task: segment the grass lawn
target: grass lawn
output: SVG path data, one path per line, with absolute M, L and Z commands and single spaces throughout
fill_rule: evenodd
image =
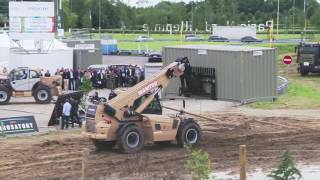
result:
M 278 49 L 277 66 L 278 64 L 278 75 L 286 77 L 289 73 L 289 83 L 287 93 L 283 95 L 278 97 L 278 99 L 274 102 L 259 102 L 253 103 L 247 106 L 254 108 L 267 109 L 279 109 L 283 108 L 283 109 L 287 108 L 294 109 L 320 109 L 320 75 L 314 74 L 307 76 L 302 77 L 297 71 L 297 64 L 294 57 L 293 63 L 288 67 L 282 63 L 282 58 L 287 54 L 295 55 L 294 50 L 295 44 L 277 44 L 273 46 Z M 261 46 L 268 46 L 266 43 Z M 287 74 L 287 68 L 290 71 Z
M 153 42 L 118 42 L 118 48 L 124 50 L 130 50 L 135 49 L 140 50 L 138 49 L 145 50 L 158 51 L 162 49 L 162 47 L 167 46 L 177 46 L 181 45 L 198 44 L 209 44 L 213 45 L 222 44 L 228 44 L 228 43 L 218 42 L 209 42 L 205 41 L 201 42 L 197 42 L 187 41 L 189 42 L 183 41 L 163 41 L 157 42 L 151 41 Z M 230 44 L 236 44 L 234 43 L 229 43 Z
M 319 83 L 317 83 L 313 82 L 313 85 L 307 84 L 303 81 L 302 80 L 298 81 L 295 80 L 290 82 L 288 89 L 286 94 L 278 97 L 278 99 L 274 102 L 257 102 L 249 105 L 249 107 L 263 109 L 287 109 L 285 108 L 294 109 L 319 109 L 320 107 L 320 89 L 312 86 L 318 84 L 319 86 Z

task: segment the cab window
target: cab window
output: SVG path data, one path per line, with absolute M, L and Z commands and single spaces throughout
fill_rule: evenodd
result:
M 162 108 L 159 100 L 156 96 L 151 103 L 145 108 L 141 114 L 157 114 L 161 115 L 162 113 Z M 146 95 L 138 99 L 134 102 L 134 109 L 137 109 L 144 101 L 148 96 L 149 95 Z
M 33 70 L 30 70 L 30 73 L 29 76 L 30 74 L 29 78 L 32 79 L 39 78 L 39 73 Z
M 23 80 L 28 79 L 28 71 L 26 70 L 15 70 L 17 71 L 13 71 L 10 75 L 11 82 L 12 81 L 19 80 Z

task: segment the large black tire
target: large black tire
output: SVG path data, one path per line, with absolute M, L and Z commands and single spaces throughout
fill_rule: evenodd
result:
M 110 150 L 115 146 L 116 142 L 117 141 L 99 141 L 93 140 L 93 142 L 96 148 L 96 151 L 101 151 Z
M 310 73 L 308 71 L 304 70 L 300 70 L 300 74 L 303 76 L 306 76 Z
M 125 153 L 135 153 L 139 151 L 143 148 L 144 144 L 144 135 L 143 131 L 137 126 L 135 125 L 131 125 L 127 127 L 126 128 L 118 137 L 118 145 L 121 151 Z
M 35 89 L 35 90 L 33 95 L 37 103 L 42 104 L 47 104 L 51 102 L 52 98 L 52 94 L 50 88 L 46 86 L 42 85 L 41 85 L 39 86 Z
M 7 102 L 9 102 L 11 97 L 11 93 L 9 89 L 3 86 L 0 86 L 0 105 L 4 105 L 9 103 Z
M 185 124 L 181 124 L 178 131 L 177 138 L 178 145 L 182 147 L 186 146 L 195 147 L 199 145 L 200 144 L 201 136 L 201 130 L 198 124 L 193 121 L 190 121 Z

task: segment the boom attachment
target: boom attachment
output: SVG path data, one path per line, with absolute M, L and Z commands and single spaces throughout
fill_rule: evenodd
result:
M 182 76 L 185 72 L 189 72 L 191 68 L 189 61 L 187 57 L 176 58 L 176 61 L 164 68 L 157 74 L 152 77 L 141 82 L 130 88 L 126 91 L 121 93 L 109 101 L 105 106 L 105 113 L 112 117 L 113 117 L 121 121 L 125 113 L 128 114 L 128 111 L 132 111 L 133 107 L 135 101 L 141 97 L 149 93 L 153 94 L 157 91 L 159 92 L 162 89 L 167 87 L 170 79 L 174 78 L 178 78 Z M 149 104 L 155 96 L 153 95 L 149 99 Z M 143 112 L 143 106 L 137 110 Z M 146 103 L 145 108 L 148 104 Z

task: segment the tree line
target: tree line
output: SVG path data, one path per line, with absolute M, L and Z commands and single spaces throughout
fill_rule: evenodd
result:
M 207 0 L 199 2 L 191 2 L 186 4 L 182 2 L 178 3 L 163 1 L 152 7 L 142 8 L 131 7 L 120 1 L 110 0 L 63 0 L 64 18 L 64 28 L 94 28 L 98 29 L 100 24 L 102 29 L 120 29 L 137 30 L 142 29 L 143 24 L 148 24 L 148 26 L 153 27 L 157 24 L 180 24 L 182 20 L 192 22 L 194 28 L 200 29 L 204 29 L 207 24 L 229 25 L 250 24 L 262 24 L 271 19 L 276 23 L 278 0 Z M 320 27 L 320 6 L 317 0 L 307 0 L 306 11 L 304 11 L 304 0 L 280 0 L 280 28 L 284 29 L 303 28 L 306 20 L 308 25 Z
M 141 30 L 144 24 L 148 24 L 149 27 L 153 27 L 157 24 L 179 24 L 183 21 L 187 21 L 193 24 L 193 29 L 205 29 L 206 23 L 210 24 L 227 25 L 252 24 L 262 24 L 272 19 L 276 22 L 277 16 L 277 6 L 278 0 L 208 0 L 197 2 L 184 3 L 182 2 L 178 3 L 163 1 L 152 7 L 142 8 L 132 7 L 118 0 L 62 0 L 63 6 L 63 26 L 65 29 L 74 28 L 91 28 L 114 29 L 137 30 Z M 304 9 L 304 0 L 279 0 L 280 4 L 280 29 L 301 29 L 304 27 L 306 18 L 308 26 L 320 27 L 320 6 L 317 0 L 306 0 L 307 4 L 305 12 Z M 2 14 L 0 17 L 0 24 L 9 20 Z M 6 12 L 3 5 L 5 3 L 0 3 L 2 12 Z M 8 4 L 8 0 L 2 1 Z

